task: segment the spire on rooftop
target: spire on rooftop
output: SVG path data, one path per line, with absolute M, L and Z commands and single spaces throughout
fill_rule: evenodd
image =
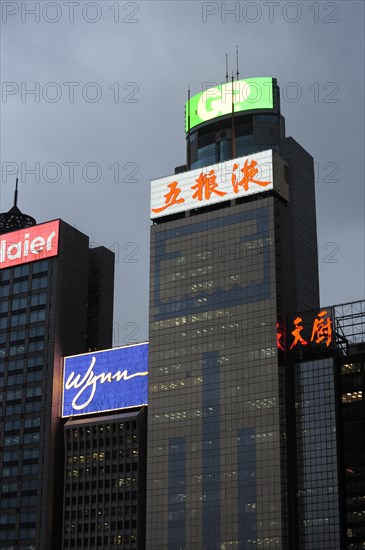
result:
M 36 225 L 36 220 L 32 217 L 28 215 L 21 212 L 17 205 L 18 199 L 18 178 L 16 178 L 16 184 L 14 196 L 14 205 L 9 211 L 4 213 L 0 213 L 0 234 L 2 234 Z

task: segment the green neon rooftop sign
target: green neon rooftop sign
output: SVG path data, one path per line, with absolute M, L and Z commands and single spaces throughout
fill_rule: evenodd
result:
M 273 109 L 273 79 L 270 77 L 258 77 L 256 78 L 249 78 L 225 83 L 208 89 L 192 97 L 185 107 L 186 131 L 188 131 L 188 123 L 189 105 L 190 107 L 190 130 L 201 123 L 232 113 L 232 87 L 233 85 L 234 107 L 234 113 L 250 110 L 263 109 Z

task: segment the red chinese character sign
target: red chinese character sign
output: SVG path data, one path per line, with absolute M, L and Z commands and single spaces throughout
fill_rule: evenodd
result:
M 319 312 L 317 318 L 314 320 L 312 332 L 311 341 L 319 344 L 323 341 L 327 347 L 331 344 L 332 340 L 332 320 L 328 316 L 327 310 L 322 310 L 324 311 Z
M 289 350 L 308 349 L 312 350 L 315 348 L 320 348 L 325 349 L 330 347 L 333 341 L 333 331 L 332 312 L 331 308 L 325 308 L 317 311 L 303 312 L 289 320 L 285 331 L 282 323 L 277 323 L 276 328 L 277 334 L 276 338 L 278 350 L 283 351 Z
M 303 331 L 302 319 L 301 317 L 297 317 L 294 321 L 294 329 L 291 333 L 293 336 L 293 340 L 290 349 L 292 349 L 299 344 L 303 346 L 308 344 L 308 342 L 301 336 L 301 332 Z
M 152 219 L 225 201 L 240 197 L 246 196 L 273 189 L 273 152 L 269 150 L 244 157 L 201 168 L 184 173 L 158 179 L 151 182 L 151 215 Z
M 283 351 L 285 351 L 285 334 L 283 325 L 277 322 L 276 327 L 276 342 L 278 350 Z

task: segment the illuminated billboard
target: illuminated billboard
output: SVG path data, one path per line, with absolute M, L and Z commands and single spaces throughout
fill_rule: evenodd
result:
M 201 123 L 232 113 L 232 88 L 233 90 L 233 104 L 235 113 L 249 110 L 264 109 L 273 109 L 274 105 L 273 98 L 273 79 L 270 77 L 258 77 L 256 78 L 249 78 L 218 85 L 193 96 L 185 105 L 186 133 L 189 129 L 189 124 L 188 117 L 190 108 L 190 130 Z
M 66 417 L 101 412 L 147 405 L 148 389 L 148 343 L 144 343 L 68 357 L 64 359 L 63 395 L 62 416 Z
M 325 309 L 305 311 L 289 317 L 286 324 L 281 323 L 277 323 L 277 348 L 281 351 L 286 351 L 299 350 L 303 352 L 307 350 L 312 351 L 316 349 L 322 350 L 333 346 L 334 339 L 333 330 L 333 315 L 332 308 L 325 308 Z
M 4 234 L 0 238 L 0 269 L 11 267 L 18 265 L 52 257 L 58 255 L 59 231 L 59 220 L 55 220 L 47 223 L 37 225 L 24 229 Z
M 195 170 L 157 179 L 151 181 L 151 219 L 211 205 L 221 202 L 273 189 L 273 157 L 272 150 L 268 150 Z

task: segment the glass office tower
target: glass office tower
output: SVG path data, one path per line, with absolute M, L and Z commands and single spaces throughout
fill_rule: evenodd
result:
M 365 300 L 343 304 L 334 307 L 336 318 L 336 328 L 339 335 L 339 351 L 336 358 L 337 392 L 337 400 L 339 424 L 337 431 L 339 446 L 339 484 L 341 507 L 342 544 L 346 550 L 362 550 L 365 546 L 365 402 L 364 398 L 365 392 Z
M 60 220 L 37 225 L 33 219 L 24 225 L 20 211 L 10 211 L 11 217 L 1 214 L 0 237 L 0 385 L 0 467 L 1 471 L 0 502 L 1 507 L 0 548 L 18 550 L 52 550 L 61 548 L 62 533 L 63 447 L 63 435 L 60 417 L 62 380 L 61 359 L 63 355 L 83 352 L 98 345 L 110 347 L 112 331 L 112 304 L 113 286 L 106 288 L 101 279 L 108 283 L 113 280 L 114 267 L 113 252 L 89 250 L 89 240 L 87 236 Z M 103 320 L 106 325 L 100 338 L 97 329 L 97 303 L 103 310 Z M 89 280 L 93 283 L 91 301 L 93 305 L 92 317 L 88 312 Z M 103 257 L 103 270 L 98 276 L 96 268 Z M 49 247 L 45 247 L 45 235 L 48 239 Z
M 292 420 L 294 408 L 294 381 L 277 349 L 276 326 L 289 312 L 318 307 L 319 302 L 313 159 L 294 139 L 285 137 L 284 120 L 280 113 L 279 88 L 272 78 L 272 104 L 218 116 L 188 127 L 188 162 L 171 177 L 169 187 L 175 202 L 182 201 L 174 186 L 193 169 L 201 170 L 202 178 L 213 174 L 214 168 L 205 166 L 248 155 L 252 164 L 256 153 L 272 151 L 274 188 L 248 196 L 232 197 L 214 204 L 191 206 L 179 212 L 166 208 L 153 221 L 151 236 L 149 398 L 147 488 L 147 549 L 152 550 L 182 550 L 194 548 L 205 550 L 252 549 L 260 547 L 292 550 L 297 547 L 296 512 L 292 504 L 296 494 L 290 440 L 295 441 L 295 431 Z M 165 194 L 166 204 L 172 196 Z

